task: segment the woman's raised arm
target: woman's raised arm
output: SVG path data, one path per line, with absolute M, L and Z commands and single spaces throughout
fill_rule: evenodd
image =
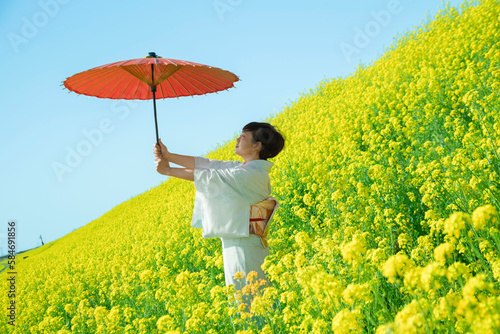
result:
M 156 144 L 154 151 L 156 168 L 157 172 L 164 175 L 171 176 L 191 181 L 194 181 L 194 168 L 171 168 L 167 159 L 161 154 L 157 148 Z
M 187 168 L 195 168 L 195 160 L 193 156 L 180 155 L 178 154 L 170 153 L 167 148 L 161 141 L 159 138 L 159 142 L 161 149 L 162 156 L 170 162 Z M 159 153 L 158 145 L 156 143 L 155 146 L 154 151 L 156 155 L 157 151 Z

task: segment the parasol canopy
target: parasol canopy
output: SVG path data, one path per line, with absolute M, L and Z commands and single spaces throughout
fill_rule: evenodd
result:
M 229 89 L 234 86 L 234 82 L 239 81 L 238 77 L 230 72 L 219 68 L 187 61 L 159 57 L 154 52 L 150 52 L 148 56 L 144 58 L 115 62 L 90 69 L 74 75 L 66 79 L 62 84 L 69 90 L 87 96 L 93 96 L 101 98 L 134 100 L 132 99 L 146 100 L 153 99 L 157 144 L 158 142 L 158 133 L 156 109 L 156 98 L 161 99 L 186 96 L 202 95 Z

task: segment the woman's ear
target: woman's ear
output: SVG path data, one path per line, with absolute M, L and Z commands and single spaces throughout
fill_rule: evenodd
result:
M 257 151 L 260 151 L 262 148 L 262 142 L 258 142 L 254 145 L 257 145 L 256 148 Z

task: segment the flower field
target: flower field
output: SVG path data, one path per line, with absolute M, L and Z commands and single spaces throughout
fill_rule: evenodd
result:
M 396 40 L 375 63 L 357 68 L 351 76 L 323 81 L 268 120 L 286 136 L 285 150 L 272 161 L 276 164 L 271 171 L 273 194 L 281 202 L 270 231 L 270 252 L 264 266 L 272 285 L 255 296 L 249 314 L 234 307 L 234 291 L 225 287 L 220 239 L 202 239 L 200 230 L 190 228 L 195 189 L 192 183 L 174 178 L 116 207 L 98 219 L 56 241 L 23 254 L 17 258 L 16 327 L 1 322 L 0 333 L 258 333 L 293 333 L 500 333 L 500 23 L 500 2 L 491 0 L 467 1 L 459 8 L 445 8 L 430 21 Z M 207 155 L 211 159 L 234 160 L 235 137 Z M 5 292 L 0 297 L 4 313 L 9 301 Z M 245 293 L 253 293 L 259 282 L 253 282 Z M 8 290 L 5 271 L 0 278 Z

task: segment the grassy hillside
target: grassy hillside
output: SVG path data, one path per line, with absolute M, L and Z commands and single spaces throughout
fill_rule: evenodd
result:
M 497 213 L 500 208 L 500 21 L 500 2 L 485 0 L 445 9 L 426 25 L 398 39 L 381 58 L 369 66 L 359 68 L 350 77 L 325 81 L 268 120 L 283 132 L 287 140 L 285 149 L 275 160 L 271 174 L 273 195 L 281 201 L 270 234 L 271 255 L 264 264 L 273 285 L 256 298 L 251 311 L 266 320 L 263 333 L 470 333 L 498 333 L 500 329 L 500 227 Z M 0 332 L 31 333 L 163 333 L 172 330 L 191 333 L 257 332 L 244 313 L 237 312 L 228 301 L 233 292 L 225 290 L 220 240 L 202 239 L 200 230 L 189 228 L 195 191 L 191 182 L 173 179 L 122 204 L 91 223 L 58 240 L 27 253 L 18 262 L 16 330 L 2 322 Z M 208 155 L 212 159 L 233 160 L 234 138 Z M 0 295 L 1 305 L 8 305 L 6 292 Z M 6 285 L 6 272 L 0 278 Z

